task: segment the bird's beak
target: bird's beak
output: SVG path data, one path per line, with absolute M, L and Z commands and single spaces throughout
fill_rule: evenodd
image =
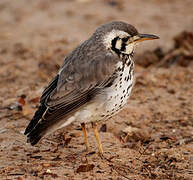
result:
M 159 37 L 155 35 L 149 34 L 141 34 L 137 35 L 135 40 L 133 41 L 137 42 L 141 42 L 146 40 L 150 40 L 159 39 Z

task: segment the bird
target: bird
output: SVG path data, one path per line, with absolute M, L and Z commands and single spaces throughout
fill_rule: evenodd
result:
M 151 34 L 140 34 L 134 26 L 122 21 L 113 21 L 98 27 L 88 40 L 86 40 L 65 57 L 64 61 L 55 77 L 51 81 L 42 93 L 40 100 L 40 104 L 32 119 L 26 128 L 24 134 L 27 135 L 27 142 L 33 145 L 37 144 L 42 137 L 67 126 L 74 122 L 76 122 L 80 124 L 82 128 L 86 149 L 88 152 L 90 148 L 88 142 L 86 126 L 87 124 L 91 124 L 96 138 L 99 154 L 103 155 L 103 150 L 97 127 L 98 123 L 109 119 L 120 111 L 128 101 L 134 82 L 134 63 L 133 56 L 136 45 L 142 41 L 149 40 L 159 39 L 158 36 Z

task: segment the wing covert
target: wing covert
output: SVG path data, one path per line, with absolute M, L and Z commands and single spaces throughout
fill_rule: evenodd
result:
M 96 57 L 89 61 L 81 61 L 82 64 L 74 64 L 70 63 L 65 66 L 65 64 L 60 72 L 57 87 L 51 94 L 49 100 L 48 98 L 47 105 L 50 107 L 55 107 L 63 105 L 68 105 L 74 102 L 82 100 L 81 99 L 81 98 L 87 95 L 95 95 L 92 93 L 95 93 L 112 81 L 113 81 L 116 75 L 114 72 L 115 72 L 117 61 L 118 63 L 118 58 L 115 57 L 110 53 L 105 56 L 100 55 Z

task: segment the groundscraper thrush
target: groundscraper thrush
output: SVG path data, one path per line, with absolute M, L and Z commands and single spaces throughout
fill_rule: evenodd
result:
M 157 36 L 149 34 L 140 34 L 132 25 L 122 22 L 116 21 L 100 26 L 89 39 L 84 42 L 70 53 L 65 59 L 58 73 L 44 90 L 40 100 L 40 105 L 33 118 L 27 127 L 24 134 L 27 135 L 27 141 L 33 145 L 35 145 L 44 135 L 49 134 L 58 129 L 66 126 L 76 121 L 81 124 L 84 136 L 85 144 L 87 149 L 89 148 L 85 124 L 92 123 L 100 154 L 104 153 L 102 147 L 99 137 L 96 124 L 100 121 L 106 120 L 120 111 L 127 102 L 133 86 L 134 74 L 134 66 L 133 55 L 135 46 L 140 42 L 146 40 L 158 39 Z

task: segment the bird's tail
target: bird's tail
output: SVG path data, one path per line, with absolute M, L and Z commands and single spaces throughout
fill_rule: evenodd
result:
M 40 131 L 38 133 L 37 129 L 34 133 L 34 129 L 35 130 L 37 125 L 40 124 L 37 122 L 41 121 L 41 119 L 46 110 L 47 109 L 45 105 L 40 105 L 38 109 L 34 115 L 33 119 L 31 121 L 25 130 L 24 135 L 27 135 L 27 142 L 30 143 L 32 144 L 30 145 L 34 145 L 38 143 L 38 142 L 45 133 L 44 133 Z
M 46 129 L 44 127 L 39 124 L 37 124 L 37 125 L 27 136 L 27 143 L 30 143 L 32 146 L 38 143 L 41 138 L 46 134 Z
M 46 100 L 54 90 L 57 86 L 57 82 L 58 82 L 59 75 L 57 75 L 50 83 L 47 87 L 43 92 L 41 97 L 40 102 L 41 103 L 38 109 L 35 113 L 32 119 L 26 129 L 24 133 L 24 135 L 27 135 L 27 142 L 31 143 L 31 145 L 36 145 L 41 138 L 42 137 L 46 134 L 47 129 L 46 125 L 48 124 L 49 126 L 49 123 L 47 123 L 43 122 L 43 118 L 44 114 L 46 114 L 48 108 L 47 107 L 45 102 Z

